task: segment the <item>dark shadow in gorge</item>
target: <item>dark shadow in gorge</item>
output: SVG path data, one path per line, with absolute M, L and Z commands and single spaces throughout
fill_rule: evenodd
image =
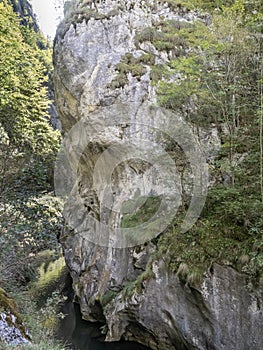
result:
M 60 320 L 57 336 L 62 342 L 67 344 L 69 349 L 80 350 L 150 350 L 149 348 L 134 342 L 119 341 L 119 342 L 108 343 L 104 342 L 104 337 L 101 332 L 101 327 L 105 324 L 99 322 L 93 323 L 83 320 L 81 314 L 80 307 L 78 303 L 73 302 L 74 294 L 72 287 L 72 281 L 70 276 L 68 273 L 62 293 L 67 298 L 65 302 L 61 303 L 59 312 L 61 312 L 66 316 Z

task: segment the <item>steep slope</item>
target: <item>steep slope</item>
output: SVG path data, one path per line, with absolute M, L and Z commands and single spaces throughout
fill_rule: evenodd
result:
M 177 213 L 184 233 L 195 221 L 203 206 L 208 182 L 206 162 L 214 158 L 220 145 L 217 129 L 213 126 L 195 129 L 185 122 L 181 114 L 164 110 L 158 105 L 153 75 L 158 67 L 170 59 L 174 43 L 169 41 L 158 48 L 152 42 L 153 33 L 149 28 L 162 28 L 166 20 L 180 27 L 188 27 L 198 15 L 173 2 L 121 0 L 106 1 L 73 1 L 67 9 L 66 17 L 58 29 L 54 47 L 55 83 L 57 105 L 65 135 L 64 150 L 58 159 L 56 173 L 57 194 L 69 196 L 63 213 L 71 229 L 65 229 L 61 239 L 64 248 L 66 261 L 73 279 L 73 287 L 80 305 L 83 318 L 92 322 L 102 322 L 107 341 L 132 340 L 157 350 L 178 349 L 260 349 L 263 340 L 260 328 L 262 321 L 262 291 L 256 288 L 248 290 L 245 276 L 230 268 L 213 263 L 199 284 L 185 278 L 184 265 L 177 262 L 180 267 L 176 274 L 169 267 L 169 256 L 158 248 L 158 236 L 169 227 Z M 207 17 L 199 17 L 204 23 Z
M 40 32 L 39 26 L 37 22 L 35 14 L 33 12 L 32 5 L 26 0 L 11 0 L 10 2 L 15 12 L 18 13 L 21 19 L 21 25 L 28 26 L 34 30 L 36 32 Z

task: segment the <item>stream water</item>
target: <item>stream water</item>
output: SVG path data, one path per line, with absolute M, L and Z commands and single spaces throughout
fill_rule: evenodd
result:
M 58 263 L 54 263 L 52 262 L 46 270 L 42 272 L 41 278 L 38 282 L 38 288 L 39 288 L 35 294 L 39 294 L 37 299 L 39 306 L 45 305 L 46 300 L 58 286 L 62 286 L 61 294 L 66 297 L 65 301 L 61 303 L 58 312 L 64 314 L 64 317 L 60 319 L 56 337 L 66 345 L 68 350 L 146 350 L 150 349 L 138 343 L 121 341 L 112 343 L 108 342 L 104 342 L 105 335 L 101 334 L 101 329 L 106 324 L 102 321 L 97 323 L 93 323 L 83 320 L 79 304 L 74 302 L 74 292 L 72 288 L 72 280 L 67 270 L 62 269 Z M 103 320 L 103 312 L 98 318 Z M 51 271 L 55 271 L 49 276 Z
M 85 342 L 79 346 L 74 345 L 74 349 L 83 350 L 145 350 L 149 349 L 137 343 L 131 342 L 125 342 L 107 343 L 103 343 L 98 341 L 91 338 L 87 338 Z
M 63 304 L 61 311 L 64 313 L 65 317 L 60 321 L 60 325 L 58 334 L 58 338 L 64 342 L 69 345 L 69 349 L 76 350 L 146 350 L 150 349 L 138 343 L 132 342 L 123 341 L 115 342 L 104 342 L 104 336 L 101 332 L 101 328 L 103 327 L 103 323 L 94 323 L 88 322 L 82 319 L 82 317 L 79 304 L 71 302 L 67 302 Z
M 101 334 L 102 323 L 93 323 L 83 320 L 81 314 L 79 304 L 74 303 L 71 301 L 63 304 L 59 312 L 63 312 L 64 317 L 60 319 L 58 328 L 56 338 L 64 344 L 65 344 L 67 350 L 150 350 L 150 348 L 144 346 L 138 343 L 125 341 L 122 340 L 118 342 L 104 342 L 105 335 Z

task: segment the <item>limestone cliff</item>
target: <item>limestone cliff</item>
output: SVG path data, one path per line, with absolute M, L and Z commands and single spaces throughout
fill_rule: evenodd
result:
M 59 194 L 69 195 L 64 210 L 66 221 L 72 229 L 65 229 L 61 239 L 64 249 L 66 261 L 73 279 L 73 285 L 84 320 L 103 322 L 106 341 L 132 340 L 157 350 L 182 349 L 256 349 L 260 349 L 263 341 L 260 324 L 262 324 L 262 293 L 258 290 L 251 291 L 247 289 L 245 277 L 231 268 L 213 264 L 197 288 L 183 282 L 176 273 L 169 271 L 166 263 L 168 258 L 156 253 L 156 239 L 169 225 L 172 219 L 183 205 L 187 204 L 188 211 L 182 225 L 184 232 L 194 222 L 202 208 L 208 181 L 205 161 L 214 156 L 220 142 L 215 128 L 195 131 L 181 116 L 162 109 L 157 105 L 155 88 L 151 82 L 152 67 L 169 60 L 170 51 L 157 50 L 150 40 L 150 34 L 144 29 L 152 26 L 157 27 L 166 19 L 185 24 L 195 20 L 197 15 L 164 1 L 104 0 L 98 1 L 75 1 L 67 6 L 66 17 L 58 28 L 54 50 L 56 101 L 65 135 L 64 152 L 57 162 L 56 185 Z M 168 153 L 172 144 L 176 150 L 171 158 Z

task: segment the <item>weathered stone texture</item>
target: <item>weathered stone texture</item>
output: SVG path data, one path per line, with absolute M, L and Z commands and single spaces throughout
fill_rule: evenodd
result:
M 111 244 L 108 236 L 102 247 L 92 243 L 100 233 L 95 224 L 79 230 L 67 232 L 62 238 L 66 260 L 73 278 L 73 285 L 80 304 L 83 317 L 87 320 L 104 322 L 107 341 L 117 341 L 122 337 L 127 340 L 133 340 L 157 350 L 183 349 L 230 350 L 260 350 L 263 344 L 262 327 L 262 295 L 256 290 L 248 291 L 244 277 L 229 267 L 224 267 L 214 264 L 205 278 L 200 291 L 182 283 L 175 273 L 169 272 L 162 259 L 156 259 L 146 265 L 156 246 L 151 242 L 141 246 L 121 249 L 106 246 Z M 181 21 L 191 21 L 195 19 L 195 13 L 173 12 L 164 1 L 105 0 L 88 3 L 77 1 L 75 7 L 58 29 L 54 51 L 56 101 L 64 133 L 70 133 L 71 147 L 83 151 L 78 165 L 77 180 L 65 209 L 66 216 L 82 224 L 88 216 L 116 225 L 120 225 L 120 217 L 110 210 L 103 209 L 92 185 L 95 165 L 102 153 L 109 147 L 118 145 L 122 147 L 132 141 L 142 144 L 146 154 L 152 154 L 153 150 L 145 140 L 151 140 L 157 149 L 158 137 L 151 132 L 155 128 L 169 127 L 170 122 L 156 105 L 155 88 L 151 86 L 150 77 L 151 64 L 142 64 L 144 68 L 140 77 L 126 72 L 125 80 L 121 85 L 115 82 L 119 75 L 116 67 L 128 52 L 137 58 L 145 53 L 153 53 L 156 64 L 168 60 L 169 53 L 158 52 L 149 41 L 136 46 L 136 36 L 145 27 L 152 26 L 164 19 L 175 19 Z M 126 162 L 113 173 L 112 182 L 116 189 L 113 203 L 116 207 L 123 202 L 123 196 L 134 197 L 133 182 L 143 183 L 141 194 L 147 194 L 147 184 L 155 179 L 155 189 L 157 196 L 161 189 L 158 179 L 146 163 L 132 160 Z M 199 130 L 200 142 L 204 142 L 205 156 L 208 161 L 215 155 L 220 143 L 215 127 L 208 130 Z M 89 143 L 81 146 L 80 130 L 89 130 Z M 81 120 L 80 129 L 72 132 L 71 128 Z M 144 276 L 136 286 L 134 281 L 144 272 Z M 78 195 L 82 198 L 81 206 L 76 199 Z M 185 180 L 184 193 L 189 186 Z M 155 111 L 151 116 L 152 105 Z

